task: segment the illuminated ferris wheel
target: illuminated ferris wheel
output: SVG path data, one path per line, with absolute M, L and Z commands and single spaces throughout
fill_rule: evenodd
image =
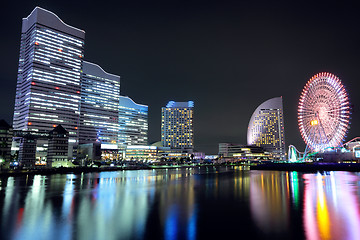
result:
M 323 72 L 315 75 L 308 81 L 303 90 L 300 97 L 298 109 L 298 120 L 300 132 L 307 146 L 314 151 L 320 151 L 330 147 L 339 147 L 343 141 L 349 127 L 350 109 L 349 98 L 347 93 L 339 78 L 336 76 L 330 73 Z

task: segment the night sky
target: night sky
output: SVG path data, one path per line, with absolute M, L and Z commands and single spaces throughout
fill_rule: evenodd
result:
M 347 140 L 360 135 L 360 97 L 359 93 L 360 39 L 360 8 L 352 2 L 335 1 L 264 1 L 118 1 L 111 3 L 104 1 L 7 1 L 3 3 L 0 17 L 1 29 L 1 96 L 0 118 L 12 123 L 16 84 L 22 18 L 27 17 L 36 5 L 56 13 L 65 23 L 86 31 L 85 44 L 85 60 L 99 64 L 105 71 L 121 76 L 121 95 L 130 96 L 135 102 L 149 105 L 149 143 L 160 140 L 161 107 L 165 106 L 169 100 L 180 101 L 194 100 L 195 106 L 194 126 L 195 132 L 195 149 L 210 154 L 217 154 L 219 142 L 246 143 L 247 125 L 252 114 L 258 105 L 270 98 L 282 96 L 284 104 L 285 135 L 286 145 L 295 144 L 300 151 L 305 148 L 297 126 L 297 103 L 302 89 L 307 81 L 318 72 L 327 71 L 337 75 L 348 90 L 353 108 L 351 128 L 348 133 Z

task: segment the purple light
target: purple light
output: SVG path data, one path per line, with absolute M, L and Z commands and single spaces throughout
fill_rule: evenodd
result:
M 300 132 L 306 144 L 312 149 L 324 149 L 328 147 L 336 147 L 340 145 L 348 128 L 350 111 L 343 111 L 350 109 L 347 92 L 338 77 L 329 73 L 323 72 L 313 76 L 307 83 L 302 91 L 299 101 L 298 112 L 298 120 Z M 313 125 L 309 125 L 314 119 L 320 124 Z

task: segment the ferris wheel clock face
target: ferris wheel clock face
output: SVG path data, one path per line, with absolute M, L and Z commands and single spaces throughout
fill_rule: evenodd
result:
M 349 127 L 350 107 L 348 95 L 339 78 L 333 74 L 324 72 L 315 75 L 308 81 L 303 90 L 300 97 L 298 109 L 298 122 L 301 135 L 308 147 L 315 151 L 323 150 L 329 147 L 339 147 L 343 141 Z

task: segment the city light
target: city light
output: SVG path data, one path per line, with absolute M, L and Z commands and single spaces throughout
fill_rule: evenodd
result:
M 318 121 L 317 120 L 313 120 L 310 122 L 310 126 L 311 124 L 313 126 L 318 124 Z
M 272 153 L 275 158 L 283 160 L 285 159 L 285 144 L 284 129 L 283 108 L 282 97 L 277 97 L 268 100 L 264 102 L 257 107 L 253 113 L 249 122 L 247 136 L 247 142 L 249 146 L 253 145 L 264 148 L 266 150 Z
M 298 122 L 301 135 L 308 147 L 313 150 L 322 150 L 329 147 L 336 147 L 340 146 L 348 130 L 350 115 L 350 105 L 347 93 L 339 78 L 331 73 L 323 72 L 313 76 L 306 84 L 300 96 L 298 110 Z

